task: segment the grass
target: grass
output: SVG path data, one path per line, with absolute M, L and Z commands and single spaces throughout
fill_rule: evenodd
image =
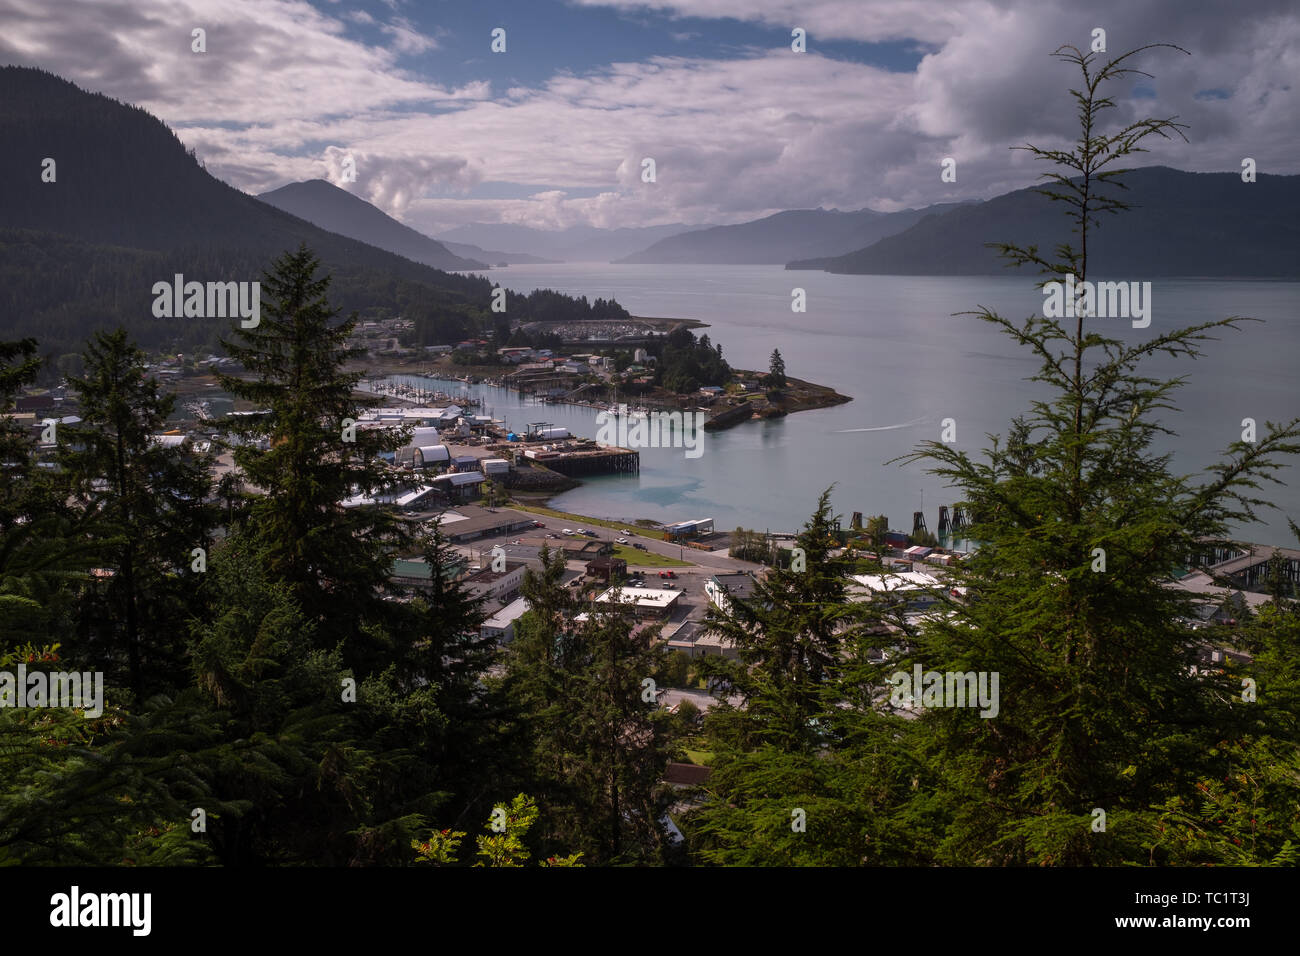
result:
M 513 499 L 509 506 L 517 510 L 535 513 L 576 522 L 580 526 L 591 525 L 604 527 L 619 530 L 626 530 L 634 534 L 661 539 L 660 535 L 656 534 L 627 525 L 601 519 L 564 512 L 542 506 L 522 503 Z
M 575 529 L 590 526 L 598 526 L 622 531 L 627 529 L 633 536 L 639 533 L 633 526 L 560 511 L 540 506 L 523 504 L 513 500 L 508 506 L 516 510 L 557 518 L 573 524 Z M 630 566 L 653 567 L 694 567 L 691 562 L 672 558 L 649 551 L 641 551 L 625 545 L 615 545 L 612 556 L 625 560 Z M 639 536 L 660 540 L 660 535 L 642 531 Z
M 629 566 L 648 567 L 693 567 L 690 563 L 658 554 L 654 552 L 640 551 L 629 546 L 615 545 L 612 557 L 624 559 Z

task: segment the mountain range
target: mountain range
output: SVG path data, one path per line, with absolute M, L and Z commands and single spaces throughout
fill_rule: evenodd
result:
M 1239 173 L 1192 173 L 1155 165 L 1131 170 L 1121 178 L 1126 189 L 1102 188 L 1102 193 L 1134 205 L 1117 219 L 1104 214 L 1099 218 L 1100 240 L 1090 252 L 1089 275 L 1112 277 L 1170 276 L 1300 279 L 1300 176 L 1259 175 L 1256 182 L 1244 183 Z M 894 275 L 970 275 L 1003 274 L 1005 265 L 988 243 L 1002 241 L 1024 246 L 1035 245 L 1048 259 L 1057 245 L 1073 238 L 1061 206 L 1031 186 L 980 203 L 926 216 L 909 228 L 846 255 L 791 261 L 787 269 L 819 269 L 834 273 Z
M 786 267 L 856 274 L 967 275 L 1002 274 L 1003 265 L 986 243 L 1002 240 L 1050 251 L 1071 236 L 1060 207 L 1029 187 L 978 203 L 892 213 L 796 210 L 726 227 L 674 225 L 614 230 L 585 226 L 550 232 L 511 224 L 467 224 L 444 234 L 456 247 L 408 228 L 357 197 L 325 182 L 290 184 L 259 200 L 215 179 L 164 123 L 143 110 L 79 88 L 53 74 L 30 68 L 0 67 L 0 311 L 5 337 L 37 336 L 44 351 L 79 351 L 90 331 L 123 323 L 142 346 L 216 347 L 233 323 L 195 317 L 170 319 L 152 316 L 152 285 L 178 274 L 201 281 L 257 280 L 276 257 L 305 243 L 331 275 L 330 304 L 365 317 L 403 316 L 415 322 L 415 345 L 451 342 L 492 326 L 491 284 L 486 278 L 439 269 L 474 269 L 520 256 L 577 261 L 768 262 L 785 248 L 801 250 Z M 1300 278 L 1300 176 L 1260 176 L 1246 184 L 1237 173 L 1189 173 L 1158 166 L 1129 171 L 1121 197 L 1136 206 L 1119 220 L 1101 216 L 1102 242 L 1091 252 L 1090 275 L 1111 278 L 1170 276 Z M 509 297 L 511 322 L 599 317 L 619 309 L 552 293 Z M 838 248 L 847 254 L 808 256 L 806 252 Z M 868 242 L 850 253 L 844 245 Z
M 571 262 L 610 262 L 638 251 L 663 238 L 700 227 L 677 223 L 658 226 L 608 229 L 589 226 L 575 226 L 560 230 L 547 230 L 507 223 L 474 223 L 463 225 L 439 234 L 438 240 L 475 244 L 487 248 L 510 249 L 540 257 Z
M 618 261 L 628 263 L 673 264 L 784 264 L 797 257 L 832 256 L 863 247 L 909 228 L 926 215 L 954 208 L 956 204 L 943 204 L 925 208 L 886 213 L 865 209 L 854 212 L 819 209 L 786 211 L 744 223 L 693 230 L 668 237 Z
M 324 180 L 317 179 L 304 182 L 291 183 L 275 190 L 259 194 L 258 199 L 331 232 L 338 233 L 438 269 L 449 270 L 487 269 L 488 263 L 458 256 L 441 243 L 397 221 L 363 199 Z
M 492 285 L 486 278 L 440 271 L 421 258 L 463 267 L 475 265 L 413 231 L 407 234 L 368 204 L 324 183 L 304 191 L 349 203 L 350 224 L 361 223 L 383 234 L 371 236 L 392 245 L 403 240 L 402 255 L 325 229 L 246 194 L 211 176 L 165 124 L 144 110 L 79 88 L 54 74 L 32 68 L 0 67 L 0 259 L 0 307 L 5 337 L 35 336 L 46 353 L 79 351 L 91 331 L 123 324 L 143 347 L 216 348 L 234 323 L 206 318 L 159 318 L 151 313 L 153 283 L 180 274 L 197 281 L 258 280 L 277 256 L 306 244 L 330 276 L 329 302 L 346 314 L 356 309 L 365 317 L 402 316 L 415 322 L 415 345 L 454 341 L 490 327 Z M 553 295 L 545 299 L 511 296 L 511 318 L 529 321 L 534 302 L 550 316 L 589 319 L 592 307 L 580 299 Z

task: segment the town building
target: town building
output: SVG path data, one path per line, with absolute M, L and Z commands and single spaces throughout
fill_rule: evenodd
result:
M 746 600 L 752 597 L 756 584 L 755 578 L 750 574 L 742 572 L 735 573 L 721 573 L 712 575 L 705 583 L 704 590 L 710 601 L 724 614 L 730 614 L 730 598 Z
M 609 607 L 618 606 L 630 611 L 635 617 L 661 619 L 668 617 L 681 599 L 681 591 L 638 587 L 609 588 L 595 599 L 595 603 Z
M 503 571 L 492 570 L 491 566 L 469 573 L 461 582 L 472 596 L 481 597 L 487 602 L 499 602 L 504 605 L 516 598 L 527 566 L 525 562 L 507 560 Z
M 502 645 L 510 643 L 514 639 L 516 622 L 530 609 L 526 598 L 519 597 L 497 611 L 483 622 L 480 628 L 480 634 L 484 639 L 493 640 Z
M 512 534 L 534 526 L 536 520 L 533 516 L 508 509 L 489 509 L 475 505 L 463 505 L 442 512 L 432 517 L 443 536 L 449 543 L 458 544 L 483 538 Z
M 625 578 L 627 574 L 627 562 L 623 559 L 611 557 L 601 557 L 587 563 L 585 567 L 587 575 L 608 585 L 618 579 Z

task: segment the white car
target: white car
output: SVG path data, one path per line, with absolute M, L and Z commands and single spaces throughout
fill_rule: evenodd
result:
M 567 536 L 571 536 L 574 535 L 574 530 L 565 528 L 567 529 L 562 529 L 562 533 Z
M 626 535 L 630 535 L 632 532 L 627 529 L 621 529 L 619 534 Z
M 628 544 L 628 539 L 624 537 L 616 538 L 616 544 L 624 545 Z

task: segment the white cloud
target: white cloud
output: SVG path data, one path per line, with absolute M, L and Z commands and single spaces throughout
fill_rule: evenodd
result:
M 1254 156 L 1266 172 L 1295 172 L 1296 75 L 1300 75 L 1300 18 L 1284 0 L 1259 0 L 1249 15 L 1161 0 L 1139 5 L 1107 0 L 1082 13 L 1068 1 L 956 0 L 950 3 L 824 0 L 576 0 L 581 4 L 658 10 L 681 16 L 729 17 L 809 29 L 809 53 L 794 55 L 784 43 L 737 60 L 664 56 L 577 73 L 559 71 L 537 89 L 517 85 L 495 93 L 487 78 L 452 88 L 400 67 L 403 57 L 440 43 L 451 56 L 456 38 L 423 34 L 396 12 L 384 26 L 387 45 L 369 45 L 348 36 L 357 11 L 334 17 L 301 0 L 64 0 L 56 12 L 40 0 L 0 0 L 0 59 L 48 68 L 87 87 L 142 105 L 169 123 L 215 174 L 252 193 L 320 175 L 338 182 L 342 154 L 357 158 L 358 182 L 347 187 L 427 232 L 482 218 L 555 228 L 582 222 L 609 226 L 740 221 L 781 209 L 817 206 L 896 208 L 995 194 L 1031 183 L 1039 170 L 1011 145 L 1058 145 L 1075 130 L 1067 90 L 1079 77 L 1048 55 L 1064 41 L 1086 44 L 1093 26 L 1104 23 L 1113 50 L 1167 39 L 1195 52 L 1150 51 L 1135 62 L 1155 74 L 1150 98 L 1132 99 L 1129 85 L 1118 85 L 1116 118 L 1177 115 L 1192 126 L 1190 144 L 1161 142 L 1146 160 L 1197 170 L 1238 169 L 1242 155 Z M 865 40 L 909 39 L 929 52 L 909 74 L 819 54 L 817 37 Z M 528 198 L 494 200 L 445 198 L 486 181 L 536 187 Z M 959 160 L 958 184 L 940 183 L 938 162 L 948 155 Z M 188 31 L 199 24 L 208 30 L 208 54 L 191 54 Z M 641 159 L 656 159 L 657 183 L 640 182 Z M 1204 89 L 1227 89 L 1232 99 L 1195 98 Z M 707 41 L 708 27 L 691 24 Z

